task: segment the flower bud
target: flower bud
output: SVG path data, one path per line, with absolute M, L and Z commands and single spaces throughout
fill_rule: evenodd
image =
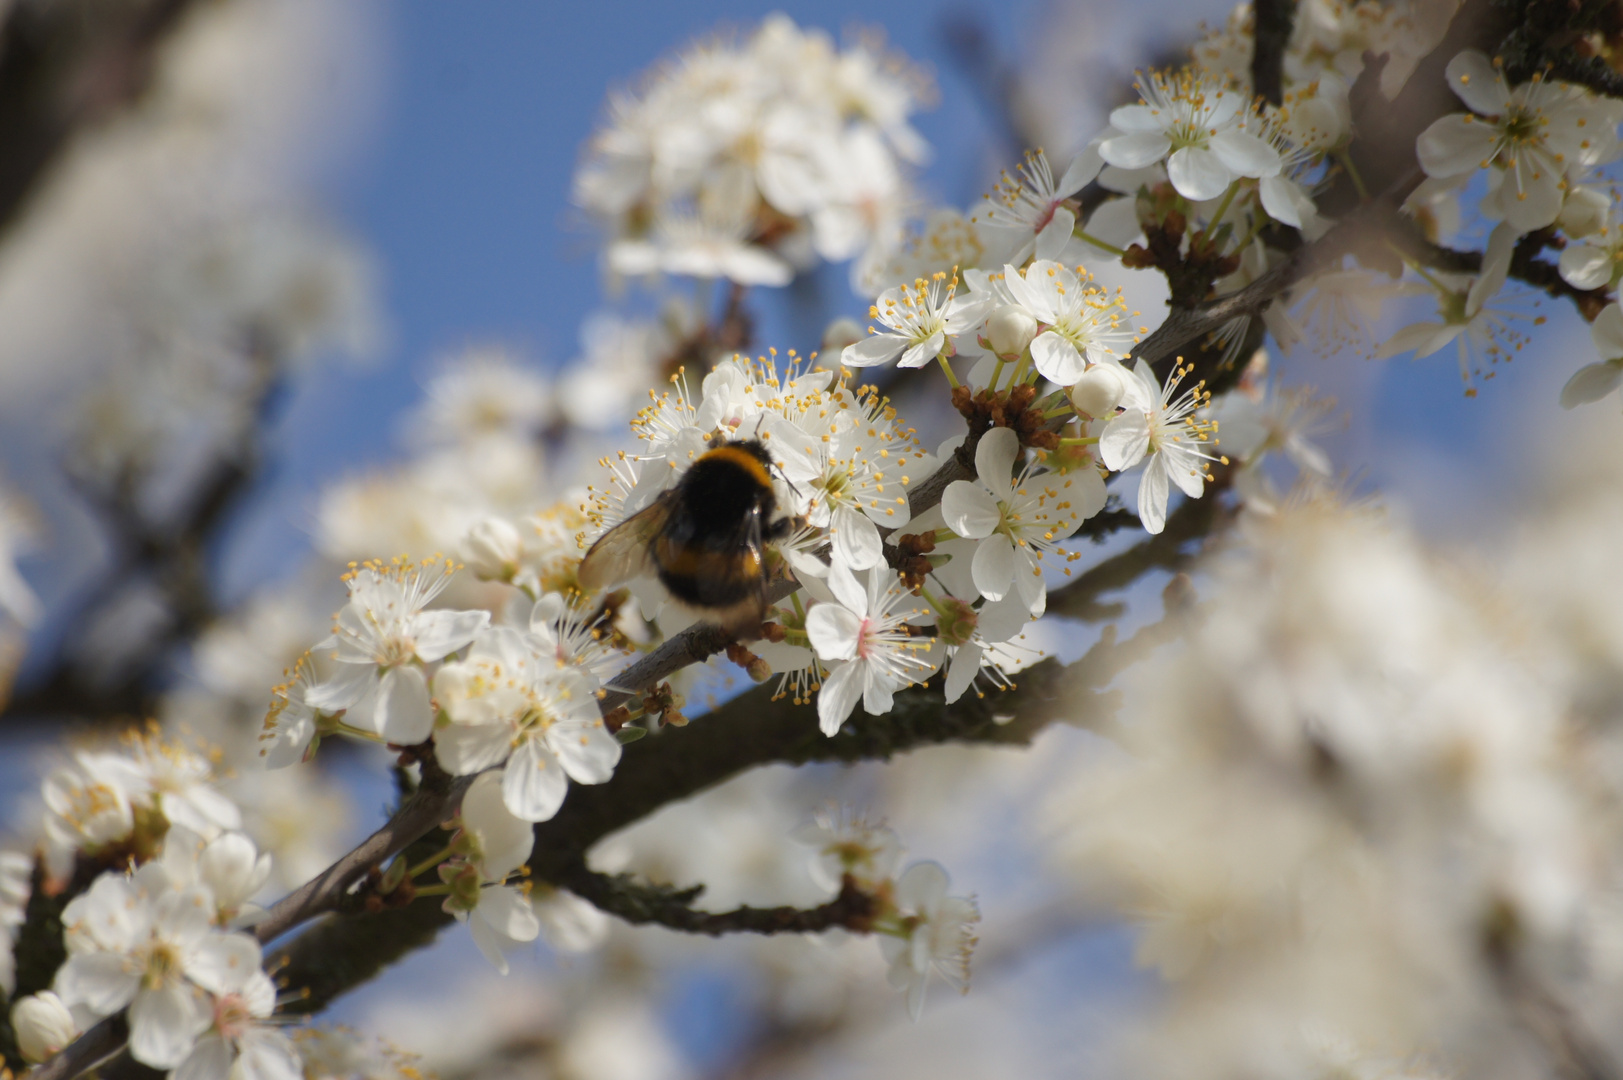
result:
M 988 344 L 997 355 L 1005 359 L 1015 358 L 1021 355 L 1037 334 L 1038 322 L 1028 311 L 1017 305 L 1005 305 L 994 312 L 987 321 L 985 335 Z
M 9 1015 L 19 1048 L 27 1061 L 38 1063 L 48 1060 L 77 1037 L 78 1030 L 71 1013 L 56 994 L 49 990 L 19 999 L 13 1006 Z
M 523 546 L 522 536 L 513 524 L 501 518 L 489 517 L 478 523 L 468 532 L 461 545 L 463 558 L 470 570 L 481 580 L 509 581 L 516 573 Z
M 1094 418 L 1106 417 L 1112 414 L 1124 397 L 1127 389 L 1127 372 L 1117 365 L 1110 363 L 1099 363 L 1089 367 L 1077 384 L 1069 390 L 1070 400 L 1078 411 Z
M 830 322 L 823 332 L 820 348 L 825 356 L 836 356 L 847 347 L 862 340 L 867 336 L 863 325 L 849 317 L 841 317 Z

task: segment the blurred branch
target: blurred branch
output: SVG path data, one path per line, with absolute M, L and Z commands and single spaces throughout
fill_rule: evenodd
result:
M 34 193 L 75 136 L 138 100 L 150 85 L 158 52 L 195 0 L 131 0 L 112 4 L 102 0 L 56 0 L 50 3 L 9 3 L 0 26 L 0 233 L 14 226 Z
M 244 422 L 234 446 L 221 453 L 196 488 L 178 521 L 152 521 L 139 505 L 139 478 L 126 474 L 103 491 L 81 481 L 80 492 L 103 517 L 115 554 L 113 564 L 85 594 L 91 599 L 71 622 L 82 631 L 121 582 L 153 582 L 165 598 L 168 620 L 140 643 L 140 650 L 114 679 L 99 678 L 84 669 L 83 662 L 66 651 L 39 681 L 6 704 L 0 720 L 9 725 L 58 719 L 125 720 L 148 716 L 155 707 L 165 664 L 176 645 L 194 640 L 218 616 L 208 559 L 230 516 L 260 475 L 263 436 L 282 397 L 284 368 L 266 335 L 249 331 L 243 353 L 250 377 L 244 396 Z
M 805 909 L 786 906 L 763 908 L 744 906 L 717 914 L 692 907 L 703 886 L 680 889 L 638 882 L 629 875 L 609 875 L 592 872 L 582 862 L 561 884 L 611 915 L 633 924 L 654 924 L 678 931 L 714 936 L 742 932 L 762 934 L 791 933 L 815 933 L 837 927 L 868 933 L 877 907 L 874 897 L 860 889 L 848 875 L 835 899 L 817 907 Z
M 1295 0 L 1254 0 L 1252 5 L 1253 23 L 1253 53 L 1251 69 L 1254 92 L 1269 103 L 1276 106 L 1282 103 L 1283 64 L 1285 51 L 1292 33 L 1295 10 Z

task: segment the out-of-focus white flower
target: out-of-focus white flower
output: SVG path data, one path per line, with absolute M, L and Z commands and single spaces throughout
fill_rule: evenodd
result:
M 68 1006 L 83 1004 L 102 1017 L 129 1006 L 130 1050 L 136 1060 L 156 1068 L 173 1068 L 182 1062 L 212 1021 L 208 993 L 228 994 L 242 973 L 260 971 L 260 946 L 248 935 L 215 931 L 210 924 L 210 898 L 202 887 L 174 888 L 165 869 L 156 862 L 145 864 L 131 879 L 115 873 L 102 874 L 87 892 L 69 903 L 62 914 L 69 959 L 56 974 L 54 988 Z
M 848 875 L 861 889 L 872 890 L 895 877 L 904 853 L 900 837 L 887 826 L 837 808 L 825 808 L 816 813 L 812 821 L 797 828 L 793 834 L 795 839 L 814 848 L 816 853 L 811 865 L 812 874 L 820 887 L 838 891 Z
M 657 218 L 649 238 L 617 240 L 608 250 L 608 264 L 615 272 L 629 276 L 646 276 L 658 273 L 705 278 L 725 278 L 741 285 L 785 286 L 793 278 L 794 268 L 780 256 L 749 242 L 749 223 L 734 213 L 695 214 L 667 209 Z
M 597 707 L 594 682 L 580 666 L 558 658 L 556 639 L 537 631 L 545 629 L 545 612 L 528 633 L 509 627 L 494 627 L 481 632 L 465 660 L 446 664 L 434 675 L 434 693 L 450 722 L 435 735 L 438 758 L 453 775 L 468 775 L 506 763 L 502 788 L 508 809 L 526 821 L 548 821 L 562 804 L 569 780 L 590 784 L 608 781 L 620 756 L 620 744 L 606 731 Z
M 539 372 L 521 365 L 518 358 L 504 348 L 487 346 L 470 349 L 446 362 L 425 388 L 425 401 L 413 418 L 408 430 L 433 446 L 477 442 L 490 436 L 505 436 L 531 441 L 552 422 L 555 412 L 554 394 L 548 379 Z
M 423 610 L 447 585 L 455 567 L 448 561 L 426 561 L 420 565 L 399 560 L 389 564 L 370 562 L 346 574 L 351 599 L 335 618 L 333 635 L 315 647 L 318 651 L 331 649 L 340 673 L 306 691 L 305 703 L 321 710 L 347 709 L 345 721 L 399 745 L 419 744 L 429 736 L 433 721 L 423 663 L 438 661 L 469 644 L 490 619 L 487 611 Z
M 1239 90 L 1228 88 L 1198 69 L 1187 68 L 1174 72 L 1153 72 L 1137 84 L 1143 102 L 1114 109 L 1109 120 L 1115 133 L 1103 140 L 1098 150 L 1105 163 L 1133 170 L 1165 160 L 1169 179 L 1178 193 L 1195 202 L 1216 198 L 1238 177 L 1258 178 L 1278 175 L 1282 166 L 1279 153 L 1269 142 L 1246 128 L 1246 96 Z
M 1210 422 L 1200 420 L 1196 414 L 1210 402 L 1201 382 L 1172 397 L 1189 368 L 1179 368 L 1163 389 L 1149 365 L 1141 360 L 1135 365 L 1124 412 L 1108 422 L 1098 444 L 1103 462 L 1114 471 L 1129 469 L 1149 455 L 1150 460 L 1141 478 L 1138 496 L 1138 514 L 1147 531 L 1158 534 L 1164 527 L 1170 480 L 1191 499 L 1202 496 L 1209 461 L 1225 460 L 1209 450 L 1214 432 Z
M 957 351 L 953 338 L 972 328 L 984 318 L 990 302 L 971 296 L 957 296 L 958 274 L 941 271 L 928 280 L 918 278 L 911 287 L 905 284 L 884 291 L 870 308 L 869 316 L 889 328 L 888 332 L 876 332 L 841 351 L 841 363 L 848 367 L 863 368 L 896 362 L 900 367 L 921 367 L 942 355 L 951 356 Z
M 16 931 L 26 922 L 27 906 L 32 890 L 33 857 L 17 851 L 0 850 L 0 988 L 9 996 L 15 992 L 15 963 L 14 948 Z
M 922 1016 L 926 987 L 932 972 L 939 973 L 951 985 L 967 994 L 969 979 L 969 960 L 977 938 L 973 928 L 980 918 L 979 909 L 972 898 L 948 896 L 949 876 L 939 864 L 927 861 L 913 864 L 896 883 L 894 901 L 907 930 L 900 934 L 881 932 L 878 940 L 882 954 L 889 965 L 887 977 L 892 988 L 906 992 L 908 1009 L 915 1022 Z
M 221 973 L 213 1002 L 212 1025 L 173 1072 L 170 1080 L 304 1080 L 305 1074 L 300 1055 L 291 1038 L 269 1022 L 276 1003 L 275 987 L 268 976 L 257 965 L 229 967 Z
M 1020 451 L 1018 435 L 1010 428 L 995 428 L 983 435 L 975 450 L 978 482 L 954 481 L 944 492 L 941 507 L 947 526 L 962 537 L 978 540 L 971 567 L 976 590 L 989 600 L 1000 600 L 1013 589 L 1034 618 L 1045 611 L 1047 591 L 1041 560 L 1048 554 L 1063 562 L 1072 559 L 1057 546 L 1104 505 L 1106 496 L 1102 479 L 1090 468 L 1071 473 L 1035 473 L 1030 463 L 1016 475 L 1014 466 Z
M 1568 409 L 1605 398 L 1623 384 L 1623 310 L 1616 302 L 1606 306 L 1590 327 L 1591 336 L 1597 350 L 1603 359 L 1580 368 L 1563 387 L 1560 397 L 1561 406 Z
M 533 848 L 534 834 L 530 823 L 512 813 L 505 804 L 500 773 L 488 772 L 477 777 L 464 796 L 461 806 L 461 824 L 472 849 L 465 856 L 486 882 L 503 882 L 528 860 Z
M 260 752 L 269 768 L 281 768 L 308 760 L 319 745 L 317 737 L 324 727 L 334 726 L 324 713 L 309 702 L 309 695 L 315 685 L 314 666 L 307 652 L 295 664 L 286 681 L 272 687 L 272 701 L 267 711 L 260 736 Z
M 1417 139 L 1416 151 L 1428 176 L 1445 178 L 1469 174 L 1491 166 L 1501 171 L 1493 209 L 1520 234 L 1552 224 L 1561 211 L 1567 171 L 1597 161 L 1602 151 L 1609 153 L 1616 140 L 1616 119 L 1598 99 L 1580 87 L 1547 79 L 1538 73 L 1517 88 L 1508 87 L 1500 69 L 1481 52 L 1466 49 L 1451 60 L 1446 70 L 1450 87 L 1473 112 L 1447 115 L 1432 123 Z
M 174 826 L 165 836 L 163 850 L 159 858 L 174 887 L 200 886 L 206 890 L 213 904 L 212 919 L 217 926 L 237 928 L 252 925 L 264 911 L 249 902 L 264 888 L 271 874 L 272 857 L 259 852 L 251 839 L 241 832 L 225 832 L 208 841 L 184 827 Z
M 73 1015 L 57 994 L 48 990 L 21 998 L 11 1006 L 10 1020 L 18 1048 L 25 1060 L 35 1063 L 46 1061 L 74 1040 L 81 1030 Z
M 1569 243 L 1561 253 L 1558 266 L 1561 277 L 1575 288 L 1583 290 L 1614 287 L 1623 276 L 1623 228 L 1614 223 L 1598 228 L 1592 238 L 1583 242 Z
M 828 584 L 838 602 L 816 604 L 807 615 L 806 630 L 817 656 L 830 666 L 817 697 L 820 729 L 832 738 L 860 700 L 868 713 L 879 717 L 891 709 L 895 692 L 928 676 L 936 668 L 927 639 L 912 637 L 907 628 L 909 621 L 925 614 L 924 609 L 901 607 L 913 598 L 894 572 L 882 566 L 868 570 L 866 588 L 840 563 L 830 567 Z
M 1470 346 L 1474 344 L 1485 351 L 1491 360 L 1507 350 L 1500 340 L 1510 335 L 1507 320 L 1511 313 L 1487 303 L 1500 292 L 1506 280 L 1517 234 L 1515 226 L 1506 221 L 1493 229 L 1480 272 L 1468 285 L 1442 275 L 1428 275 L 1428 283 L 1434 289 L 1438 302 L 1439 322 L 1421 322 L 1398 329 L 1376 352 L 1377 359 L 1412 351 L 1417 358 L 1429 356 L 1452 342 L 1457 342 L 1460 371 L 1469 396 L 1473 394 Z
M 471 528 L 461 546 L 461 553 L 472 573 L 483 580 L 510 581 L 517 571 L 523 552 L 523 538 L 517 527 L 507 520 L 490 516 Z
M 34 548 L 38 541 L 34 516 L 22 502 L 7 491 L 0 489 L 0 609 L 25 628 L 34 626 L 44 612 L 38 597 L 16 569 L 15 560 L 18 555 Z
M 1280 450 L 1300 470 L 1326 479 L 1332 474 L 1332 465 L 1324 451 L 1308 439 L 1334 402 L 1315 400 L 1307 389 L 1282 391 L 1270 386 L 1253 393 L 1242 387 L 1229 391 L 1210 405 L 1207 415 L 1221 436 L 1222 447 L 1227 455 L 1253 466 L 1269 451 Z
M 610 918 L 594 905 L 567 890 L 534 884 L 528 897 L 540 927 L 540 934 L 554 950 L 564 953 L 584 953 L 596 948 L 606 937 L 610 928 Z

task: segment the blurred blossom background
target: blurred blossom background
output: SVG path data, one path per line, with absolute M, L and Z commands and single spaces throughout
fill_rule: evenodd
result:
M 594 867 L 705 888 L 705 905 L 817 904 L 828 896 L 795 832 L 835 803 L 884 819 L 914 858 L 939 860 L 981 912 L 970 994 L 934 984 L 922 1021 L 910 1021 L 870 944 L 856 935 L 711 938 L 623 924 L 566 894 L 541 915 L 543 934 L 496 979 L 466 934 L 447 932 L 322 1015 L 381 1040 L 356 1074 L 629 1079 L 751 1076 L 1552 1075 L 1510 1036 L 1489 1038 L 1504 1002 L 1484 1001 L 1458 927 L 1479 918 L 1438 901 L 1459 884 L 1430 860 L 1447 851 L 1484 892 L 1502 893 L 1572 987 L 1602 986 L 1576 1007 L 1615 1045 L 1615 980 L 1623 971 L 1616 872 L 1616 526 L 1623 512 L 1616 401 L 1563 412 L 1560 389 L 1594 347 L 1573 307 L 1544 298 L 1535 343 L 1466 396 L 1451 357 L 1373 359 L 1370 341 L 1266 343 L 1275 376 L 1335 401 L 1313 439 L 1335 466 L 1332 488 L 1276 516 L 1247 518 L 1196 581 L 1209 620 L 1188 632 L 1159 680 L 1148 666 L 1118 681 L 1129 706 L 1109 731 L 1056 723 L 1029 748 L 934 746 L 881 762 L 762 767 L 657 813 L 594 848 Z M 581 486 L 593 460 L 630 444 L 626 419 L 684 334 L 725 306 L 727 286 L 617 274 L 575 179 L 614 94 L 648 85 L 650 67 L 697 39 L 747 40 L 770 14 L 906 61 L 920 151 L 906 172 L 919 206 L 969 208 L 1038 146 L 1059 173 L 1132 95 L 1134 69 L 1173 61 L 1231 13 L 1227 2 L 1060 0 L 578 4 L 172 0 L 141 16 L 107 14 L 106 61 L 88 64 L 54 133 L 0 120 L 39 154 L 39 167 L 0 207 L 0 556 L 0 607 L 10 613 L 0 650 L 13 701 L 0 718 L 0 821 L 16 847 L 40 828 L 39 779 L 110 716 L 155 720 L 220 746 L 246 832 L 276 857 L 268 897 L 299 885 L 383 821 L 396 789 L 384 751 L 344 744 L 309 768 L 264 772 L 252 749 L 271 687 L 345 600 L 339 574 L 352 559 L 461 552 L 468 530 L 493 514 L 519 520 Z M 820 350 L 835 319 L 867 320 L 860 258 L 813 259 L 785 286 L 749 290 L 747 352 Z M 1158 273 L 1112 265 L 1095 272 L 1153 324 L 1169 295 Z M 1101 638 L 1098 622 L 1056 619 L 1030 631 L 1031 646 L 1073 661 Z M 1157 570 L 1122 595 L 1121 636 L 1152 622 L 1172 576 Z M 1300 898 L 1340 934 L 1304 961 L 1286 956 Z M 918 394 L 908 417 L 929 449 L 954 433 L 955 414 Z M 1326 795 L 1291 770 L 1316 752 L 1351 779 Z M 688 693 L 692 713 L 746 685 L 714 673 Z M 458 578 L 447 604 L 498 606 L 490 584 Z M 1427 313 L 1401 300 L 1381 311 L 1371 341 Z M 1430 692 L 1392 698 L 1374 684 L 1396 672 Z M 0 0 L 51 29 L 51 3 Z M 27 37 L 6 39 L 0 70 L 27 54 Z M 1456 243 L 1481 248 L 1490 226 L 1475 222 Z

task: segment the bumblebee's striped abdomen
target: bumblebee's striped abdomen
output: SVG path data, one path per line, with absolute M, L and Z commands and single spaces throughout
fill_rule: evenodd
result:
M 753 601 L 759 603 L 764 594 L 764 569 L 761 550 L 762 533 L 776 506 L 769 469 L 770 458 L 762 444 L 753 440 L 721 445 L 700 456 L 673 488 L 671 513 L 652 545 L 652 560 L 660 580 L 675 598 L 698 609 L 730 608 Z

